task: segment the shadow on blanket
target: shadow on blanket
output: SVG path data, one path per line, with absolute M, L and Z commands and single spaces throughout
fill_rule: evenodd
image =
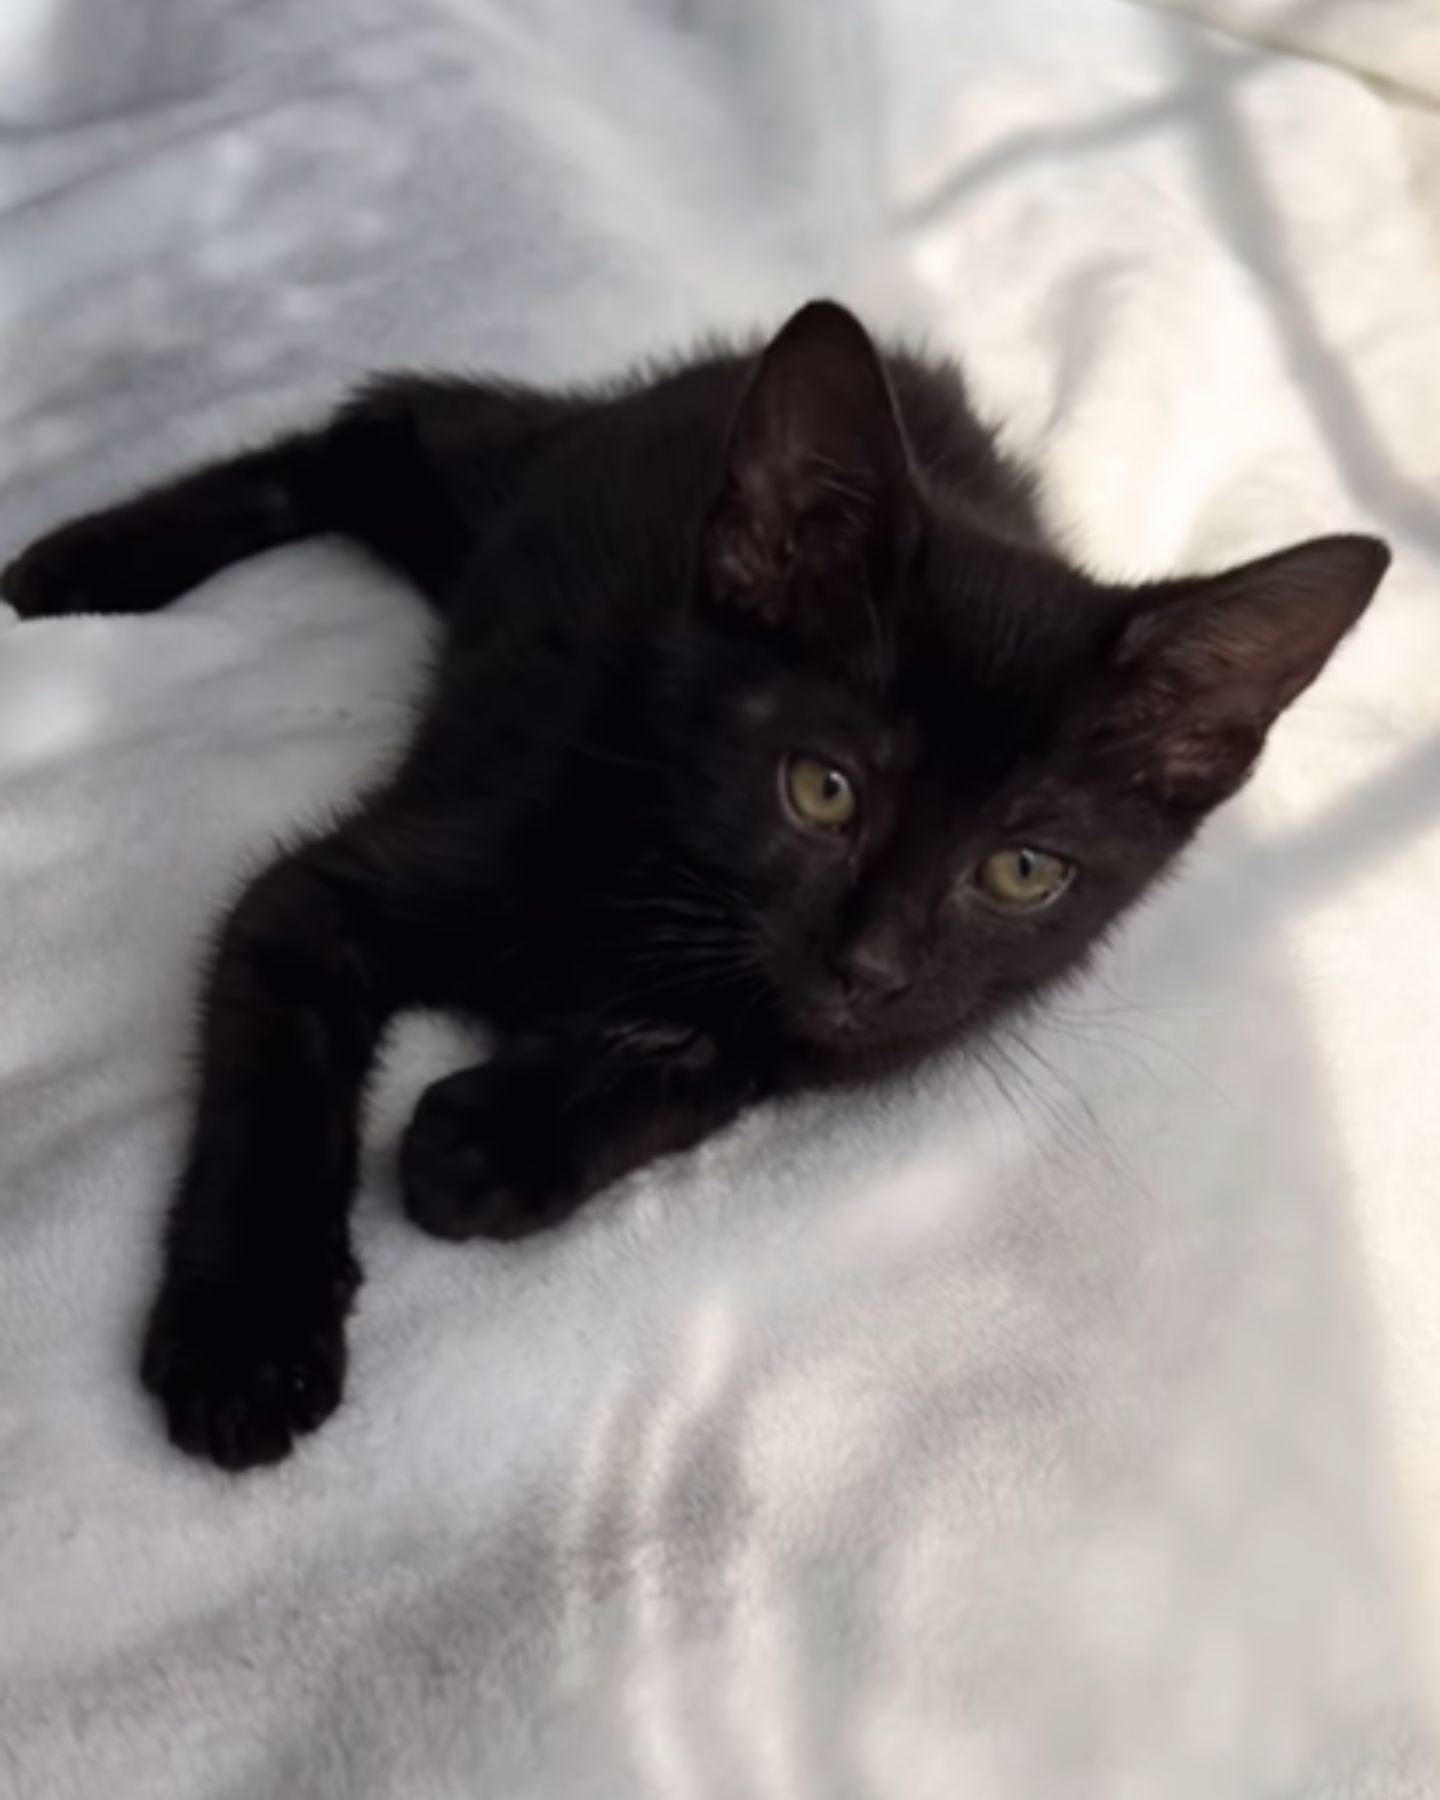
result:
M 1440 500 L 1401 473 L 1339 357 L 1331 350 L 1286 250 L 1285 223 L 1270 196 L 1261 162 L 1253 153 L 1235 93 L 1249 79 L 1274 69 L 1274 56 L 1264 48 L 1221 46 L 1217 36 L 1200 33 L 1157 33 L 1157 40 L 1172 50 L 1179 81 L 1163 95 L 1083 126 L 1026 128 L 971 160 L 901 215 L 907 227 L 925 227 L 953 214 L 979 190 L 1023 167 L 1103 151 L 1158 130 L 1189 131 L 1196 142 L 1196 162 L 1213 222 L 1241 265 L 1253 271 L 1297 394 L 1307 406 L 1358 509 L 1377 527 L 1402 532 L 1430 551 L 1440 555 Z M 1341 0 L 1303 0 L 1275 23 L 1278 30 L 1334 9 Z

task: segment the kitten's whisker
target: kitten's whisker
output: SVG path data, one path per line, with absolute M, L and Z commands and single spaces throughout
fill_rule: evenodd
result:
M 1075 1120 L 1057 1100 L 1053 1094 L 1047 1092 L 998 1039 L 992 1039 L 989 1047 L 1003 1062 L 1010 1074 L 1020 1085 L 1032 1104 L 1036 1113 L 1077 1157 L 1083 1158 L 1092 1147 L 1079 1129 Z
M 1090 1126 L 1097 1146 L 1102 1149 L 1110 1163 L 1144 1196 L 1151 1198 L 1149 1187 L 1118 1141 L 1104 1124 L 1088 1096 L 1033 1043 L 1016 1033 L 1013 1038 L 1016 1047 L 1036 1061 L 1045 1072 L 1064 1089 Z
M 1144 1056 L 1115 1040 L 1128 1038 L 1150 1050 L 1170 1057 L 1229 1108 L 1238 1110 L 1238 1102 L 1207 1070 L 1177 1046 L 1112 1016 L 1051 1017 L 1050 1023 L 1080 1043 L 1098 1044 L 1102 1049 L 1129 1055 L 1129 1059 L 1153 1076 L 1159 1074 Z

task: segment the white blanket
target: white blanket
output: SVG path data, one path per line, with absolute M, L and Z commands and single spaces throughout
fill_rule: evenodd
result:
M 253 563 L 158 617 L 0 626 L 0 1788 L 18 1800 L 355 1800 L 356 1796 L 764 1800 L 1398 1800 L 1437 1793 L 1425 1719 L 1440 1646 L 1440 264 L 1389 104 L 1352 74 L 1110 0 L 286 0 L 4 0 L 0 48 L 0 556 L 54 520 L 326 403 L 359 370 L 400 362 L 479 364 L 534 378 L 600 371 L 712 327 L 750 327 L 821 291 L 968 357 L 982 401 L 1044 470 L 1051 516 L 1095 566 L 1129 575 L 1206 565 L 1331 527 L 1380 530 L 1399 552 L 1372 618 L 1276 737 L 1262 774 L 1091 979 L 984 1070 L 960 1058 L 868 1099 L 780 1107 L 632 1182 L 555 1236 L 509 1249 L 436 1245 L 398 1217 L 390 1153 L 419 1083 L 466 1053 L 456 1027 L 409 1021 L 379 1086 L 358 1233 L 367 1269 L 343 1410 L 282 1469 L 233 1480 L 170 1451 L 132 1373 L 185 1115 L 195 983 L 205 936 L 246 865 L 393 755 L 427 641 L 420 609 L 360 557 L 320 544 Z

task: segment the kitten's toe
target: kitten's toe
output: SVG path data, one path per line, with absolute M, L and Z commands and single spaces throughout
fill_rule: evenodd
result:
M 0 572 L 0 595 L 24 618 L 148 611 L 172 598 L 184 584 L 177 579 L 164 539 L 152 543 L 145 510 L 126 506 L 76 519 L 34 542 Z
M 512 1240 L 556 1225 L 573 1210 L 577 1202 L 552 1178 L 544 1181 L 534 1172 L 508 1166 L 519 1159 L 502 1157 L 503 1131 L 495 1112 L 499 1088 L 489 1069 L 469 1070 L 433 1085 L 421 1098 L 401 1148 L 400 1173 L 406 1215 L 425 1232 L 450 1242 L 479 1238 Z
M 119 591 L 126 586 L 125 562 L 102 523 L 96 518 L 79 518 L 33 543 L 0 573 L 0 593 L 24 619 L 52 619 L 82 612 L 113 612 L 129 602 Z
M 0 594 L 22 618 L 55 616 L 95 610 L 87 605 L 81 572 L 58 537 L 48 537 L 31 546 L 0 571 Z
M 278 1461 L 290 1453 L 297 1437 L 317 1428 L 337 1408 L 342 1394 L 345 1368 L 344 1316 L 347 1300 L 344 1283 L 317 1284 L 308 1294 L 278 1295 L 262 1284 L 194 1278 L 168 1280 L 151 1316 L 142 1357 L 142 1383 L 161 1403 L 172 1443 L 231 1472 Z

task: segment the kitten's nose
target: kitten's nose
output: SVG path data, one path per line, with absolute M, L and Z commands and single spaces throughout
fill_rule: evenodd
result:
M 850 993 L 881 999 L 894 997 L 909 985 L 910 975 L 908 966 L 899 945 L 883 937 L 870 937 L 862 940 L 845 951 L 838 964 L 841 977 Z

